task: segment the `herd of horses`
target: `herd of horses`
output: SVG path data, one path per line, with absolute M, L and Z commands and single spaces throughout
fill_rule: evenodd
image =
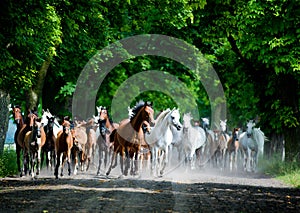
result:
M 263 155 L 264 143 L 267 139 L 260 128 L 254 128 L 255 122 L 251 119 L 247 124 L 247 129 L 244 133 L 238 128 L 234 128 L 232 132 L 228 134 L 226 121 L 221 120 L 218 128 L 209 130 L 209 121 L 206 117 L 199 121 L 195 121 L 190 113 L 185 113 L 181 119 L 179 110 L 174 108 L 161 111 L 154 120 L 154 111 L 150 102 L 139 101 L 133 108 L 129 109 L 128 118 L 114 124 L 106 107 L 97 107 L 98 114 L 84 120 L 76 118 L 72 120 L 67 116 L 60 120 L 54 116 L 48 110 L 44 110 L 41 116 L 30 109 L 24 119 L 20 106 L 13 106 L 14 120 L 17 126 L 15 137 L 18 170 L 21 176 L 29 174 L 33 177 L 40 174 L 41 166 L 46 165 L 47 169 L 54 170 L 54 177 L 63 176 L 64 164 L 67 163 L 68 175 L 77 174 L 78 170 L 87 171 L 91 164 L 97 165 L 97 175 L 109 175 L 118 164 L 118 156 L 122 176 L 130 175 L 135 176 L 139 175 L 141 170 L 145 169 L 156 178 L 166 173 L 166 168 L 181 166 L 191 170 L 209 166 L 223 170 L 238 171 L 240 161 L 245 172 L 256 172 L 259 156 Z M 94 161 L 98 156 L 98 164 Z

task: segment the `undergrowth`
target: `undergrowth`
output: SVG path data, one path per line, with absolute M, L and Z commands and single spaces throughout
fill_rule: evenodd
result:
M 15 150 L 7 148 L 5 148 L 2 155 L 0 157 L 0 177 L 3 177 L 12 176 L 18 173 L 18 170 L 16 160 L 16 154 Z
M 265 173 L 281 180 L 286 183 L 290 184 L 295 187 L 300 188 L 300 164 L 299 162 L 295 160 L 290 162 L 282 161 L 281 160 L 280 156 L 274 155 L 276 156 L 269 158 L 271 159 L 265 159 L 262 161 L 263 169 Z

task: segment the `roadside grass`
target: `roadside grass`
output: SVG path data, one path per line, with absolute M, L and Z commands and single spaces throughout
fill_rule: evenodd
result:
M 276 178 L 280 180 L 297 188 L 300 188 L 300 163 L 295 160 L 291 162 L 283 162 L 281 161 L 281 157 L 279 155 L 275 155 L 269 159 L 264 159 L 261 161 L 263 166 L 263 170 L 266 174 Z
M 8 148 L 4 148 L 3 154 L 0 157 L 0 177 L 5 177 L 17 175 L 18 171 L 16 160 L 16 154 L 15 150 Z

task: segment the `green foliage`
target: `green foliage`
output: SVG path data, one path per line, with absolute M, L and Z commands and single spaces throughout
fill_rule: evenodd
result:
M 15 150 L 10 149 L 6 148 L 5 148 L 3 153 L 0 157 L 0 177 L 4 177 L 11 176 L 17 174 L 18 171 L 16 161 L 16 155 Z
M 290 184 L 295 187 L 300 188 L 300 166 L 296 159 L 293 161 L 289 162 L 285 162 L 281 161 L 279 156 L 278 155 L 274 155 L 271 159 L 265 160 L 261 163 L 264 164 L 264 172 L 267 174 L 277 178 L 283 181 L 288 184 Z

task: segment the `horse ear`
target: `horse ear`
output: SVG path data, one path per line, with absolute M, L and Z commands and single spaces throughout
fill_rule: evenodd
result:
M 224 122 L 227 123 L 227 119 L 226 118 Z

